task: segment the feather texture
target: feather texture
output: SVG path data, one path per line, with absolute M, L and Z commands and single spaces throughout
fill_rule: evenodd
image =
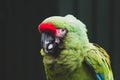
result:
M 43 57 L 43 61 L 47 78 L 47 80 L 114 80 L 113 77 L 112 71 L 111 69 L 110 60 L 109 56 L 105 50 L 98 45 L 93 43 L 90 43 L 86 33 L 87 31 L 85 24 L 84 24 L 79 20 L 73 16 L 72 15 L 68 15 L 64 17 L 60 16 L 53 16 L 46 19 L 41 23 L 51 23 L 52 27 L 54 26 L 56 28 L 62 28 L 67 30 L 68 31 L 66 35 L 63 39 L 61 45 L 60 43 L 59 56 L 57 57 L 55 57 L 50 54 L 46 54 L 43 50 L 42 48 L 40 53 Z M 46 29 L 52 29 L 45 27 L 47 28 L 43 28 L 43 30 Z M 52 31 L 55 33 L 55 32 L 53 29 Z

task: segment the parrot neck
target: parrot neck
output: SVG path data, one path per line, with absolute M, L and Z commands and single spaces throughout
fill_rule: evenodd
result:
M 88 39 L 87 34 L 83 34 L 77 33 L 79 35 L 76 35 L 76 33 L 68 33 L 66 38 L 64 40 L 64 48 L 69 50 L 70 49 L 78 50 L 82 50 L 83 48 L 89 44 L 89 40 Z M 82 35 L 84 36 L 81 36 Z

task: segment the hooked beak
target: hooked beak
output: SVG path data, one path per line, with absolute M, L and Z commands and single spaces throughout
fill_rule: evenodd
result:
M 60 41 L 60 39 L 55 37 L 49 33 L 42 33 L 41 36 L 41 45 L 45 53 L 56 54 L 56 52 L 57 52 Z

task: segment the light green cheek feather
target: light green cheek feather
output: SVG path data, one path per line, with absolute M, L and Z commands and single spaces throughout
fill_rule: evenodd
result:
M 113 80 L 113 77 L 110 64 L 109 57 L 105 51 L 105 50 L 98 46 L 98 45 L 90 43 L 87 36 L 86 32 L 87 32 L 85 25 L 79 20 L 75 18 L 75 17 L 71 15 L 68 15 L 64 17 L 56 16 L 50 17 L 44 20 L 43 22 L 48 23 L 46 22 L 51 22 L 52 24 L 58 28 L 64 28 L 68 30 L 68 32 L 63 41 L 63 43 L 62 47 L 64 47 L 64 48 L 61 52 L 60 50 L 60 55 L 57 57 L 53 57 L 53 56 L 49 54 L 45 54 L 42 48 L 40 52 L 43 57 L 43 61 L 47 78 L 47 80 L 109 80 Z M 100 74 L 103 78 L 100 79 Z

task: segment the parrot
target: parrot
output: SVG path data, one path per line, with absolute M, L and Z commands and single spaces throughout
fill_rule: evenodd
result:
M 88 38 L 86 25 L 76 17 L 75 16 L 71 14 L 68 14 L 64 16 L 51 16 L 47 18 L 40 23 L 38 25 L 38 30 L 40 34 L 40 41 L 41 46 L 40 53 L 42 57 L 43 55 L 43 60 L 44 70 L 46 75 L 46 79 L 49 80 L 114 80 L 111 66 L 110 57 L 106 51 L 106 50 L 102 48 L 102 47 L 95 43 L 90 42 Z

